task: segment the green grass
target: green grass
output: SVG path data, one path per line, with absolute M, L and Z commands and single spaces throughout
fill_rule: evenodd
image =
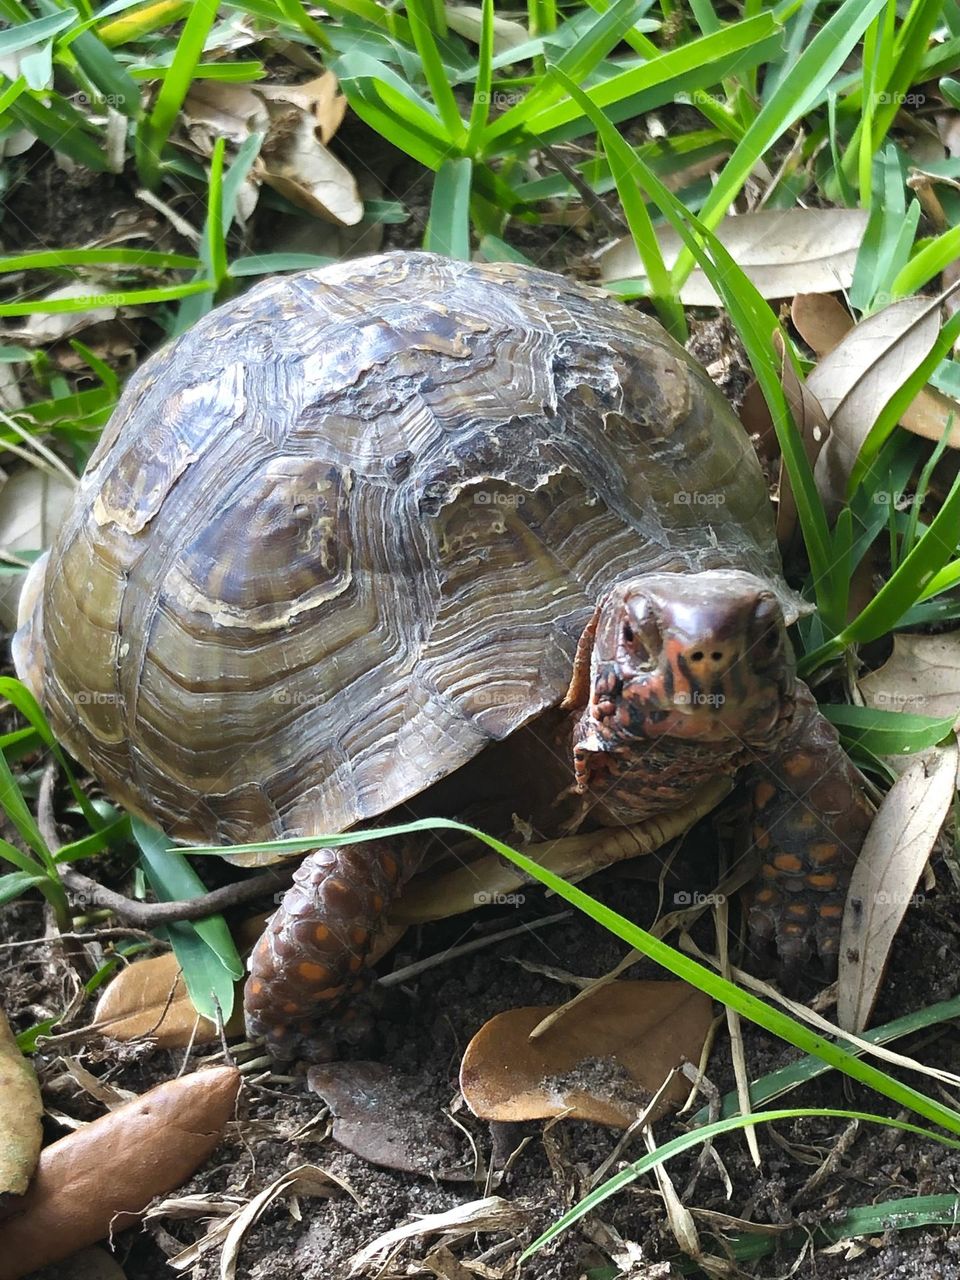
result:
M 25 406 L 0 419 L 3 444 L 40 438 L 81 471 L 116 403 L 124 372 L 85 335 L 70 337 L 74 366 L 15 330 L 32 316 L 77 316 L 103 306 L 146 318 L 154 346 L 261 276 L 323 264 L 331 254 L 279 248 L 257 253 L 240 218 L 241 196 L 260 163 L 267 135 L 253 130 L 240 145 L 219 140 L 208 155 L 188 141 L 181 110 L 193 85 L 239 84 L 255 90 L 287 58 L 291 79 L 308 79 L 307 66 L 333 69 L 356 120 L 423 169 L 428 201 L 423 246 L 462 259 L 537 260 L 530 236 L 545 219 L 578 206 L 583 184 L 622 221 L 637 246 L 644 277 L 609 288 L 644 302 L 681 341 L 690 331 L 679 291 L 694 267 L 704 272 L 723 301 L 765 398 L 798 508 L 806 559 L 794 566 L 795 583 L 818 608 L 794 630 L 801 672 L 814 681 L 851 668 L 864 647 L 907 627 L 960 619 L 960 482 L 936 490 L 934 469 L 945 448 L 919 441 L 897 426 L 904 410 L 927 383 L 960 396 L 960 315 L 946 321 L 930 353 L 912 365 L 877 413 L 835 511 L 825 507 L 782 386 L 780 348 L 800 377 L 810 360 L 789 325 L 735 262 L 715 233 L 732 204 L 748 214 L 762 187 L 766 208 L 860 206 L 870 214 L 847 300 L 857 320 L 921 291 L 936 292 L 939 274 L 960 256 L 960 159 L 923 159 L 937 205 L 925 206 L 911 181 L 913 136 L 899 112 L 921 110 L 935 83 L 944 109 L 960 110 L 960 8 L 955 0 L 844 0 L 727 6 L 707 0 L 655 5 L 648 0 L 530 0 L 508 16 L 526 23 L 528 38 L 512 49 L 497 46 L 493 0 L 484 0 L 476 42 L 455 33 L 439 0 L 341 0 L 318 8 L 293 0 L 114 3 L 96 9 L 86 0 L 0 0 L 0 54 L 19 59 L 0 83 L 0 140 L 29 129 L 38 140 L 28 152 L 0 161 L 0 189 L 14 202 L 44 149 L 124 193 L 134 209 L 140 187 L 191 223 L 196 239 L 168 233 L 161 249 L 142 242 L 38 244 L 0 258 L 0 364 L 16 371 Z M 0 738 L 0 801 L 19 842 L 0 841 L 0 902 L 39 891 L 63 930 L 72 922 L 61 865 L 110 849 L 138 862 L 155 894 L 169 898 L 199 893 L 203 882 L 160 834 L 89 801 L 31 696 L 13 680 L 1 680 L 0 690 L 27 722 Z M 487 835 L 479 837 L 621 939 L 808 1056 L 786 1070 L 793 1086 L 831 1069 L 952 1134 L 960 1134 L 960 1113 L 874 1064 L 843 1036 L 828 1037 L 730 983 Z M 890 780 L 878 756 L 922 750 L 949 736 L 948 719 L 871 710 L 842 703 L 837 680 L 824 709 L 857 759 Z M 240 960 L 220 918 L 168 930 L 192 996 L 206 1017 L 228 1016 Z M 681 1149 L 744 1126 L 813 1112 L 765 1110 L 744 1119 L 728 1099 L 718 1125 L 702 1123 L 637 1162 L 571 1211 L 557 1230 Z M 33 815 L 36 752 L 53 751 L 69 790 L 75 839 L 50 850 Z M 885 1223 L 952 1222 L 955 1197 L 923 1197 L 848 1210 L 843 1229 L 853 1235 L 882 1230 Z M 850 578 L 878 546 L 888 570 L 866 607 L 851 616 Z M 411 221 L 408 191 L 368 204 L 365 226 Z M 261 191 L 261 208 L 279 224 L 301 212 L 275 191 Z M 682 238 L 682 253 L 668 268 L 657 236 L 668 225 Z M 754 1106 L 765 1107 L 786 1083 L 772 1077 L 753 1091 Z M 756 1256 L 770 1243 L 745 1236 L 731 1246 L 737 1258 Z M 544 146 L 561 147 L 579 182 L 553 167 Z M 230 45 L 241 19 L 255 36 L 238 50 Z M 817 1112 L 890 1125 L 889 1117 L 852 1112 Z M 917 499 L 901 511 L 894 496 L 910 486 Z M 51 301 L 47 294 L 68 283 L 78 296 Z M 48 1022 L 21 1037 L 31 1048 Z M 838 1228 L 820 1228 L 819 1241 L 837 1238 Z

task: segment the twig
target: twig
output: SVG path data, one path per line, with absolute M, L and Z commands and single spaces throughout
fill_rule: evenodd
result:
M 287 887 L 292 877 L 293 869 L 278 868 L 247 879 L 223 886 L 192 899 L 166 902 L 140 902 L 103 887 L 99 883 L 66 865 L 62 872 L 63 881 L 72 892 L 85 895 L 92 903 L 112 911 L 118 918 L 141 928 L 147 929 L 177 921 L 201 919 L 229 908 L 276 892 Z
M 585 205 L 610 234 L 621 238 L 627 231 L 627 226 L 610 210 L 577 170 L 556 148 L 548 145 L 543 148 L 550 161 L 578 192 Z
M 234 906 L 274 893 L 279 889 L 288 887 L 294 868 L 278 868 L 243 881 L 235 882 L 189 900 L 165 902 L 139 902 L 107 888 L 67 864 L 61 866 L 61 880 L 75 894 L 84 896 L 91 904 L 106 908 L 123 921 L 146 930 L 177 921 L 202 919 Z M 38 805 L 38 825 L 50 850 L 55 853 L 61 848 L 53 814 L 52 794 L 55 767 L 52 761 L 43 774 Z
M 377 985 L 385 987 L 399 985 L 422 973 L 449 961 L 485 948 L 503 939 L 534 931 L 560 922 L 569 918 L 572 912 L 564 911 L 556 914 L 483 936 L 412 963 L 378 978 Z

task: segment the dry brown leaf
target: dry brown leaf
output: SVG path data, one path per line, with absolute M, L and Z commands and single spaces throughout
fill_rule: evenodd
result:
M 241 145 L 252 131 L 267 131 L 270 122 L 266 102 L 285 102 L 312 119 L 324 144 L 329 143 L 341 124 L 346 110 L 346 99 L 339 92 L 338 81 L 332 72 L 324 72 L 321 76 L 299 84 L 238 84 L 209 80 L 194 81 L 181 109 L 188 129 L 201 138 L 208 130 L 214 137 L 223 136 L 236 145 Z
M 853 327 L 853 321 L 845 309 L 835 298 L 825 294 L 798 294 L 790 308 L 793 322 L 804 341 L 821 357 L 831 352 Z M 905 429 L 930 440 L 939 441 L 950 427 L 948 442 L 951 447 L 960 448 L 960 405 L 934 388 L 928 386 L 920 390 L 912 403 L 903 413 L 901 423 Z M 948 284 L 948 272 L 944 271 L 944 285 Z M 949 308 L 951 300 L 947 299 L 946 304 Z
M 825 356 L 807 378 L 807 387 L 817 397 L 830 423 L 830 437 L 820 455 L 815 472 L 818 489 L 828 510 L 834 514 L 845 498 L 848 480 L 862 445 L 887 401 L 928 355 L 940 330 L 941 300 L 916 297 L 895 302 L 861 321 Z
M 17 1196 L 23 1195 L 36 1166 L 42 1142 L 42 1120 L 43 1108 L 38 1081 L 32 1066 L 21 1053 L 4 1013 L 0 1009 L 0 1198 L 8 1193 Z
M 449 27 L 459 35 L 476 44 L 480 42 L 483 18 L 483 9 L 478 6 L 455 4 L 447 4 L 444 9 Z M 521 23 L 494 14 L 493 23 L 493 35 L 494 53 L 499 54 L 515 48 L 529 40 L 529 33 Z
M 866 210 L 842 209 L 792 209 L 788 210 L 766 210 L 724 218 L 714 233 L 765 298 L 788 298 L 800 291 L 829 293 L 851 285 L 855 261 L 868 219 Z M 607 281 L 646 275 L 632 238 L 626 236 L 606 248 L 600 255 L 601 278 Z M 703 272 L 695 269 L 680 290 L 680 300 L 687 306 L 714 306 L 723 305 Z M 672 267 L 684 243 L 672 228 L 658 229 L 658 240 L 667 268 Z
M 841 934 L 838 991 L 838 1019 L 842 1028 L 858 1032 L 867 1027 L 892 942 L 956 794 L 958 755 L 956 745 L 935 748 L 913 761 L 884 798 L 858 857 L 851 882 Z
M 212 1043 L 217 1037 L 216 1025 L 198 1014 L 190 999 L 183 981 L 179 963 L 172 951 L 162 955 L 139 960 L 122 969 L 106 987 L 96 1006 L 94 1027 L 113 1039 L 128 1041 L 149 1037 L 158 1047 L 166 1049 L 184 1047 L 194 1037 L 197 1044 Z M 236 1009 L 227 1028 L 228 1034 L 240 1034 L 242 1030 L 242 1014 Z M 237 989 L 242 991 L 242 980 Z
M 199 82 L 192 87 L 182 109 L 191 142 L 205 154 L 210 154 L 217 136 L 224 136 L 237 146 L 255 131 L 266 135 L 249 179 L 243 206 L 244 216 L 251 214 L 256 202 L 256 183 L 265 182 L 300 208 L 339 225 L 352 226 L 361 221 L 364 207 L 353 175 L 326 147 L 341 124 L 347 105 L 333 73 L 327 72 L 312 80 L 294 85 L 271 84 L 237 85 L 215 82 Z
M 821 358 L 834 348 L 854 325 L 854 321 L 840 301 L 828 293 L 811 293 L 805 292 L 796 294 L 791 305 L 791 319 L 804 342 Z
M 160 1048 L 181 1048 L 190 1043 L 204 1044 L 216 1041 L 218 1033 L 215 1024 L 197 1014 L 183 982 L 179 963 L 171 951 L 158 956 L 137 960 L 119 971 L 105 988 L 96 1006 L 93 1028 L 116 1040 L 129 1041 L 147 1037 Z M 250 950 L 262 934 L 270 913 L 261 912 L 247 919 L 234 929 L 235 941 L 242 954 Z M 240 979 L 235 986 L 236 1000 L 234 1011 L 225 1029 L 228 1036 L 243 1035 L 242 995 L 244 980 Z
M 565 1114 L 620 1128 L 628 1127 L 666 1078 L 683 1060 L 698 1061 L 713 1015 L 710 997 L 683 982 L 623 981 L 600 986 L 534 1040 L 530 1034 L 556 1006 L 541 1006 L 511 1009 L 490 1019 L 470 1041 L 461 1064 L 460 1085 L 465 1099 L 475 1115 L 488 1120 L 515 1121 L 550 1117 Z M 683 1101 L 689 1088 L 680 1077 L 666 1090 L 655 1115 Z
M 960 630 L 938 635 L 895 634 L 893 638 L 893 654 L 882 667 L 859 680 L 857 685 L 868 707 L 905 712 L 940 718 L 956 717 L 955 727 L 960 728 Z
M 207 153 L 212 149 L 213 141 L 220 136 L 237 146 L 241 145 L 252 132 L 266 130 L 269 122 L 264 101 L 259 92 L 263 87 L 199 79 L 193 82 L 182 107 L 183 119 L 191 139 Z
M 240 1073 L 233 1067 L 200 1071 L 160 1085 L 125 1106 L 107 1114 L 43 1149 L 35 1176 L 15 1212 L 3 1220 L 0 1280 L 14 1280 L 136 1223 L 151 1199 L 182 1184 L 215 1149 L 235 1106 L 240 1086 Z
M 330 1062 L 310 1068 L 308 1075 L 309 1088 L 326 1102 L 334 1117 L 332 1134 L 335 1140 L 352 1153 L 373 1164 L 450 1181 L 473 1181 L 477 1173 L 463 1132 L 448 1119 L 429 1095 L 425 1097 L 422 1080 L 376 1062 Z
M 382 1274 L 386 1260 L 408 1240 L 418 1236 L 439 1236 L 447 1243 L 480 1232 L 515 1232 L 529 1216 L 529 1211 L 498 1196 L 491 1196 L 483 1199 L 459 1205 L 445 1212 L 419 1216 L 415 1220 L 387 1232 L 365 1245 L 351 1260 L 350 1276 L 360 1275 L 370 1270 L 377 1275 Z
M 923 387 L 901 416 L 901 425 L 913 433 L 933 441 L 939 441 L 950 427 L 947 442 L 951 448 L 960 448 L 960 405 L 933 387 Z
M 104 323 L 115 318 L 119 308 L 119 296 L 116 286 L 90 280 L 86 282 L 76 281 L 53 290 L 43 296 L 43 300 L 83 299 L 88 305 L 87 309 L 70 313 L 46 314 L 40 313 L 28 316 L 20 327 L 11 330 L 17 341 L 30 345 L 44 345 L 61 341 L 96 324 Z

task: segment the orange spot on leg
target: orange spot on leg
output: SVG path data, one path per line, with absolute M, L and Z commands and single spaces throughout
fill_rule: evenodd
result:
M 821 890 L 831 890 L 837 887 L 837 878 L 835 874 L 824 872 L 810 874 L 806 878 L 806 882 L 810 887 Z
M 759 809 L 764 807 L 776 794 L 776 789 L 769 781 L 760 781 L 754 789 L 753 800 L 755 807 Z
M 793 873 L 801 871 L 803 867 L 801 859 L 794 855 L 786 853 L 782 853 L 773 858 L 773 865 L 779 872 Z

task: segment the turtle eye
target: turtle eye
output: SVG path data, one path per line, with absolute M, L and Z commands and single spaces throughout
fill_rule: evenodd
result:
M 779 606 L 773 598 L 764 596 L 760 601 L 754 615 L 752 633 L 752 649 L 755 656 L 760 662 L 772 661 L 780 654 L 783 642 L 783 628 L 780 624 L 781 616 Z
M 621 624 L 620 633 L 621 646 L 636 665 L 651 665 L 653 660 L 652 656 L 659 646 L 660 642 L 659 630 L 653 613 L 649 606 L 644 606 L 640 611 L 624 618 Z

